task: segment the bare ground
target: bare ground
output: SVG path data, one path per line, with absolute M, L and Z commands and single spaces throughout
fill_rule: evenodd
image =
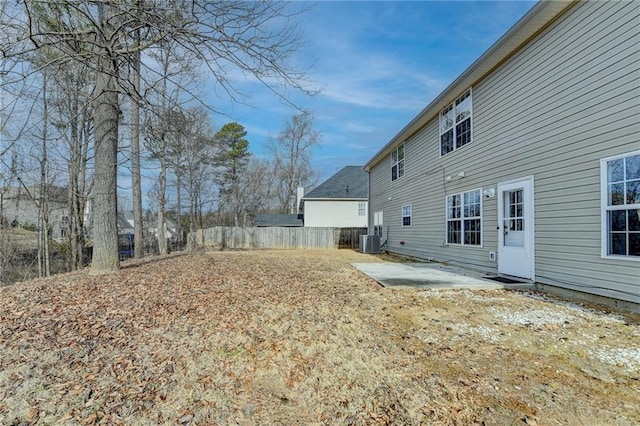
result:
M 627 425 L 640 423 L 640 326 L 636 318 L 598 311 L 529 293 L 502 291 L 421 291 L 413 289 L 385 289 L 350 266 L 350 262 L 380 261 L 375 257 L 348 251 L 271 251 L 194 253 L 127 263 L 120 272 L 99 278 L 82 272 L 2 288 L 0 303 L 0 424 L 463 424 L 586 424 Z

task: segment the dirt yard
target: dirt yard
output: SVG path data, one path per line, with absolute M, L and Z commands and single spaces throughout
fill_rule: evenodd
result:
M 0 424 L 199 424 L 338 424 L 351 425 L 372 424 L 625 425 L 640 424 L 640 327 L 637 318 L 596 311 L 532 293 L 496 291 L 385 289 L 350 266 L 350 262 L 380 261 L 377 257 L 344 250 L 325 251 L 272 251 L 196 253 L 127 263 L 120 272 L 99 278 L 79 272 L 0 288 Z

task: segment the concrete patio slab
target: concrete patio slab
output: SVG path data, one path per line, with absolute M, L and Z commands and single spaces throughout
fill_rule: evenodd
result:
M 381 263 L 352 263 L 353 266 L 378 282 L 385 287 L 397 287 L 404 286 L 427 289 L 528 289 L 533 288 L 534 284 L 526 282 L 511 284 L 505 284 L 489 280 L 493 275 L 469 270 L 433 262 L 425 263 L 414 262 L 410 263 L 400 263 L 385 262 Z

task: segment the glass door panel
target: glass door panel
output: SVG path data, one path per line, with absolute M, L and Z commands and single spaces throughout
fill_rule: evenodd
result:
M 517 247 L 524 247 L 524 232 L 525 228 L 524 209 L 524 204 L 523 189 L 516 189 L 518 190 L 506 191 L 503 193 L 504 199 L 504 216 L 503 214 L 504 221 L 503 225 L 504 239 L 504 246 Z

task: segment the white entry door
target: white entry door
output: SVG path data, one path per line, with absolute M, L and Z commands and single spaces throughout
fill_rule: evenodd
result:
M 498 254 L 498 273 L 529 279 L 534 279 L 534 213 L 533 176 L 498 184 L 498 241 L 499 245 Z

